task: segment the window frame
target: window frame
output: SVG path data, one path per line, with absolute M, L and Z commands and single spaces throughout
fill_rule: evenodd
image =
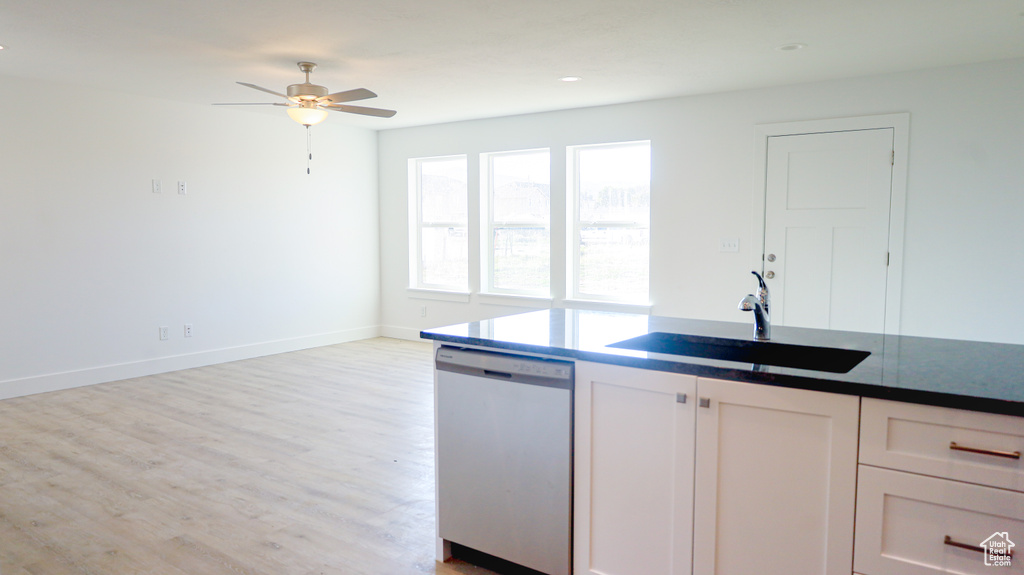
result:
M 496 221 L 494 217 L 494 177 L 493 160 L 497 157 L 534 154 L 544 152 L 548 157 L 548 186 L 551 190 L 551 148 L 536 148 L 480 153 L 480 171 L 481 227 L 481 294 L 523 296 L 550 299 L 552 282 L 551 266 L 552 258 L 551 242 L 552 236 L 551 214 L 552 210 L 551 197 L 549 193 L 546 222 L 542 224 L 548 235 L 547 255 L 548 261 L 547 287 L 539 290 L 528 290 L 501 288 L 495 287 L 494 234 L 494 228 L 536 228 L 540 225 L 536 222 L 516 221 Z
M 567 259 L 571 261 L 571 266 L 567 266 L 566 291 L 568 300 L 603 302 L 646 306 L 650 305 L 650 254 L 651 220 L 649 206 L 647 222 L 643 224 L 637 222 L 608 220 L 582 221 L 580 217 L 580 151 L 590 149 L 636 147 L 645 146 L 650 154 L 652 147 L 650 140 L 637 140 L 631 141 L 567 146 L 567 188 L 566 199 L 570 205 L 567 211 L 566 241 Z M 647 293 L 639 298 L 630 296 L 624 297 L 580 291 L 580 263 L 581 233 L 584 228 L 601 228 L 646 230 L 648 235 L 647 266 Z M 652 194 L 650 188 L 650 173 L 648 178 L 648 202 Z
M 469 259 L 470 251 L 468 243 L 470 226 L 469 207 L 469 159 L 467 154 L 454 154 L 450 155 L 413 158 L 408 159 L 409 187 L 409 232 L 410 236 L 409 273 L 409 289 L 438 292 L 447 292 L 459 294 L 469 294 Z M 466 185 L 466 205 L 465 222 L 449 221 L 424 222 L 423 215 L 422 167 L 424 163 L 438 161 L 448 161 L 462 159 L 466 169 L 465 177 Z M 430 228 L 461 228 L 465 230 L 467 241 L 467 267 L 465 271 L 465 281 L 462 285 L 429 283 L 424 281 L 423 248 L 423 231 Z

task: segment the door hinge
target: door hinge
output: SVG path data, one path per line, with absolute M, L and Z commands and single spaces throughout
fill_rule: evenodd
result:
M 893 149 L 891 152 L 891 165 L 894 166 L 895 153 Z
M 890 252 L 887 252 L 886 255 L 885 261 L 885 265 L 887 268 L 890 264 Z

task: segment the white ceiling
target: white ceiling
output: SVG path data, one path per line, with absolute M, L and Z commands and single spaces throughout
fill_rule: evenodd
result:
M 294 63 L 304 59 L 320 64 L 311 81 L 336 91 L 364 86 L 378 93 L 380 98 L 355 103 L 399 110 L 392 120 L 335 114 L 329 121 L 377 129 L 761 87 L 993 60 L 1024 57 L 1024 0 L 305 0 L 297 3 L 280 0 L 2 0 L 0 12 L 0 75 L 106 88 L 127 95 L 138 94 L 199 103 L 274 101 L 274 97 L 234 84 L 241 80 L 280 91 L 303 78 Z M 74 109 L 74 94 L 43 95 L 40 99 Z M 807 44 L 803 50 L 783 51 L 777 47 L 790 43 Z M 580 83 L 558 82 L 565 75 L 582 76 Z M 258 108 L 283 115 L 282 108 Z

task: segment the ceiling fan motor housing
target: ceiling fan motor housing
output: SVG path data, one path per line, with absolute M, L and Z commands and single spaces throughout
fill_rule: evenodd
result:
M 309 77 L 311 73 L 318 65 L 312 62 L 298 62 L 298 67 L 306 76 L 305 83 L 289 85 L 287 89 L 287 95 L 290 100 L 297 102 L 316 100 L 329 94 L 326 87 L 309 83 Z
M 309 100 L 314 100 L 328 95 L 328 90 L 326 87 L 309 83 L 304 83 L 300 84 L 292 84 L 287 87 L 287 94 L 288 98 L 294 101 Z

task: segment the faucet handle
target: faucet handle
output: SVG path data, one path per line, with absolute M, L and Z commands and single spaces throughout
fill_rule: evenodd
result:
M 744 311 L 754 311 L 759 301 L 753 294 L 749 294 L 740 301 L 738 305 L 738 309 Z

